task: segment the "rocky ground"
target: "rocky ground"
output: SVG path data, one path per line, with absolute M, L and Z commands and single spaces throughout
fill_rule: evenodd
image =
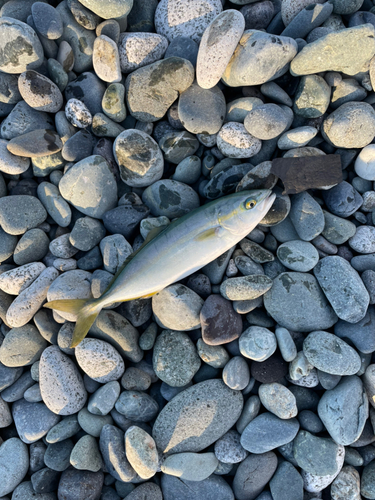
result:
M 66 0 L 62 1 L 0 0 L 0 500 L 346 500 L 375 499 L 375 185 L 375 3 L 371 0 L 261 0 Z M 230 192 L 260 188 L 273 189 L 277 196 L 274 207 L 247 237 L 225 254 L 181 282 L 168 287 L 152 298 L 113 305 L 103 310 L 87 336 L 75 349 L 70 347 L 76 316 L 41 308 L 47 300 L 99 297 L 127 257 L 140 246 L 150 231 Z

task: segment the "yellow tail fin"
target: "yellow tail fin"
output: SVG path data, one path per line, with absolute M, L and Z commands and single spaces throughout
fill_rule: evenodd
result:
M 72 348 L 77 346 L 85 337 L 96 319 L 102 308 L 100 299 L 69 299 L 65 300 L 59 300 L 48 302 L 43 307 L 55 310 L 75 314 L 77 315 L 77 319 L 73 335 L 71 346 Z

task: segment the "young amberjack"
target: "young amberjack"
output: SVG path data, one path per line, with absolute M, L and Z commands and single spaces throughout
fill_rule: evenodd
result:
M 215 200 L 192 211 L 163 228 L 158 228 L 160 232 L 156 236 L 156 231 L 150 233 L 142 246 L 129 257 L 100 298 L 84 300 L 58 300 L 47 303 L 44 307 L 78 315 L 73 337 L 72 347 L 78 345 L 88 332 L 102 308 L 115 302 L 128 301 L 152 296 L 171 284 L 182 279 L 200 269 L 232 247 L 250 233 L 269 211 L 276 197 L 269 189 L 238 192 Z

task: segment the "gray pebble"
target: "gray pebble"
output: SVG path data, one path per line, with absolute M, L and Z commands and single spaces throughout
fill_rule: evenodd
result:
M 220 438 L 216 442 L 214 447 L 215 455 L 218 460 L 223 463 L 229 463 L 233 464 L 241 462 L 246 458 L 248 454 L 245 449 L 241 446 L 240 441 L 240 434 L 234 430 L 230 430 Z
M 12 235 L 17 235 L 24 234 L 29 229 L 34 228 L 46 220 L 47 213 L 38 199 L 32 196 L 26 195 L 14 195 L 0 198 L 0 224 L 5 232 Z
M 0 472 L 3 479 L 0 488 L 0 495 L 5 498 L 6 495 L 11 493 L 22 480 L 25 476 L 29 467 L 28 447 L 19 439 L 14 436 L 3 443 L 0 448 Z
M 249 383 L 250 379 L 250 372 L 249 367 L 245 359 L 241 356 L 234 356 L 225 366 L 223 370 L 222 377 L 225 384 L 230 388 L 236 390 L 242 390 L 246 388 Z
M 241 354 L 247 358 L 258 361 L 264 361 L 270 357 L 275 352 L 277 345 L 275 336 L 271 331 L 266 328 L 255 326 L 251 326 L 244 331 L 241 336 L 239 342 L 239 347 Z
M 65 113 L 66 117 L 73 126 L 81 129 L 88 127 L 92 122 L 92 116 L 89 110 L 85 104 L 81 101 L 74 98 L 70 98 L 67 102 L 65 106 Z
M 247 131 L 256 138 L 263 140 L 269 140 L 277 137 L 284 132 L 289 123 L 288 117 L 281 107 L 275 104 L 265 104 L 263 105 L 257 106 L 247 114 L 244 121 L 244 125 Z
M 157 216 L 165 216 L 171 219 L 184 215 L 193 209 L 199 207 L 199 199 L 197 193 L 189 186 L 183 183 L 173 180 L 166 179 L 155 182 L 144 191 L 142 197 L 143 202 L 150 208 L 152 215 Z
M 220 292 L 223 296 L 225 298 L 229 300 L 253 300 L 267 292 L 272 286 L 272 280 L 263 274 L 259 275 L 250 275 L 241 277 L 229 278 L 222 283 L 220 287 Z
M 105 416 L 114 408 L 115 404 L 118 399 L 120 392 L 120 384 L 116 381 L 112 381 L 100 387 L 92 394 L 88 402 L 88 411 L 94 415 L 98 415 Z
M 30 365 L 37 361 L 48 344 L 39 333 L 35 326 L 28 324 L 18 328 L 11 329 L 4 340 L 0 348 L 0 360 L 5 366 L 14 367 L 25 366 Z
M 78 414 L 78 422 L 80 427 L 88 434 L 94 437 L 99 437 L 102 429 L 106 425 L 112 425 L 113 421 L 112 417 L 109 415 L 98 415 L 90 413 L 87 408 L 83 408 Z M 77 417 L 73 417 L 77 420 Z M 65 420 L 61 421 L 64 422 Z M 48 435 L 47 438 L 48 441 Z
M 47 212 L 57 224 L 61 227 L 65 227 L 69 225 L 71 220 L 71 210 L 68 204 L 61 196 L 59 191 L 57 187 L 50 183 L 44 182 L 38 185 L 38 191 L 37 191 L 39 200 L 41 201 Z
M 145 393 L 140 391 L 126 391 L 121 393 L 115 405 L 116 410 L 127 418 L 136 422 L 147 422 L 153 419 L 158 412 L 159 408 L 158 404 L 152 397 Z
M 40 34 L 48 39 L 52 40 L 60 38 L 63 33 L 63 24 L 60 16 L 58 12 L 51 6 L 43 2 L 34 2 L 31 9 L 33 20 L 37 29 Z
M 97 472 L 85 471 L 81 471 L 73 469 L 70 469 L 63 472 L 60 479 L 58 490 L 58 495 L 62 498 L 78 500 L 80 498 L 90 500 L 94 500 L 100 497 L 104 479 L 104 475 L 102 471 Z
M 188 498 L 192 500 L 197 500 L 203 498 L 210 500 L 233 500 L 233 491 L 225 480 L 221 476 L 213 475 L 202 481 L 184 481 L 180 479 L 163 473 L 161 484 L 164 500 L 176 500 L 180 498 Z M 155 500 L 161 500 L 161 492 L 153 490 Z M 142 497 L 134 497 L 132 499 L 130 494 L 129 500 L 141 500 Z
M 0 172 L 12 175 L 17 175 L 25 172 L 29 168 L 31 159 L 13 155 L 7 150 L 8 141 L 0 139 Z
M 131 426 L 125 433 L 125 442 L 126 456 L 132 466 L 138 475 L 143 479 L 149 479 L 154 476 L 159 469 L 159 457 L 155 442 L 151 436 L 145 431 L 139 427 L 135 426 Z
M 93 47 L 93 66 L 95 72 L 100 79 L 106 82 L 113 83 L 120 82 L 122 78 L 119 53 L 117 43 L 107 36 L 102 34 L 95 39 Z
M 47 467 L 53 470 L 61 472 L 65 470 L 69 467 L 70 463 L 70 456 L 74 446 L 72 440 L 67 439 L 53 444 L 48 444 L 46 452 L 44 456 L 44 461 Z
M 264 407 L 273 414 L 282 419 L 289 419 L 295 417 L 297 414 L 297 409 L 295 396 L 284 386 L 278 383 L 271 383 L 267 384 L 261 384 L 258 391 L 260 400 Z
M 228 362 L 230 358 L 228 353 L 224 347 L 206 344 L 202 339 L 198 339 L 197 343 L 197 347 L 198 353 L 201 359 L 206 363 L 215 368 L 223 368 Z
M 96 472 L 100 470 L 102 466 L 102 460 L 96 439 L 90 435 L 85 435 L 78 440 L 71 452 L 70 457 L 70 463 L 75 469 L 93 471 L 91 472 Z
M 293 360 L 297 355 L 297 351 L 295 343 L 291 335 L 287 329 L 282 327 L 275 328 L 275 334 L 277 341 L 278 346 L 280 350 L 282 356 L 285 361 L 289 362 Z
M 162 59 L 168 47 L 168 41 L 164 36 L 154 33 L 139 32 L 135 33 L 125 33 L 121 34 L 119 46 L 119 53 L 121 68 L 122 73 L 130 73 L 135 70 L 153 63 Z
M 76 248 L 83 251 L 88 251 L 95 247 L 104 238 L 105 234 L 105 229 L 100 221 L 87 216 L 78 219 L 75 223 L 73 228 L 70 234 L 69 239 L 70 243 Z
M 35 384 L 31 376 L 29 370 L 21 375 L 20 376 L 20 372 L 13 372 L 13 377 L 15 377 L 15 382 L 6 385 L 6 389 L 2 391 L 1 396 L 4 401 L 9 403 L 17 401 L 23 398 L 25 391 L 29 388 Z M 4 375 L 8 377 L 8 384 L 11 375 L 9 372 Z M 1 365 L 1 371 L 4 373 L 3 365 Z
M 124 374 L 121 379 L 121 385 L 127 390 L 141 391 L 145 391 L 150 388 L 151 382 L 151 378 L 149 374 L 137 368 L 133 367 L 129 367 Z
M 292 240 L 279 246 L 277 253 L 278 258 L 284 266 L 294 271 L 305 272 L 310 271 L 319 262 L 319 256 L 318 252 L 312 244 L 304 241 Z
M 19 90 L 23 99 L 29 106 L 38 111 L 44 111 L 50 113 L 55 113 L 59 111 L 63 103 L 63 97 L 60 90 L 55 83 L 45 76 L 33 70 L 27 70 L 19 76 L 18 83 Z
M 45 404 L 40 402 L 36 403 L 30 403 L 23 399 L 20 399 L 13 404 L 12 413 L 18 434 L 23 442 L 29 444 L 39 440 L 46 435 L 51 428 L 59 422 L 60 418 L 47 408 Z
M 344 466 L 336 478 L 331 485 L 331 494 L 332 500 L 360 500 L 360 477 L 358 471 L 354 467 L 348 466 Z M 345 454 L 345 460 L 346 458 L 346 452 Z
M 294 457 L 299 467 L 308 472 L 314 475 L 321 476 L 335 475 L 339 472 L 337 458 L 339 451 L 339 447 L 335 442 L 330 439 L 315 436 L 306 431 L 302 430 L 298 434 L 294 440 L 294 445 L 293 449 Z
M 250 454 L 239 466 L 235 474 L 233 482 L 233 490 L 235 497 L 239 500 L 257 499 L 258 500 L 271 500 L 268 498 L 265 499 L 258 496 L 263 490 L 276 471 L 278 463 L 277 455 L 271 451 L 266 453 L 256 454 Z
M 124 432 L 113 425 L 105 425 L 101 431 L 99 444 L 101 453 L 106 467 L 113 477 L 114 477 L 118 480 L 128 482 L 132 480 L 136 475 L 136 473 L 130 464 L 125 454 L 125 445 Z
M 74 436 L 81 428 L 78 422 L 76 415 L 68 416 L 52 427 L 47 433 L 46 438 L 47 443 L 54 443 L 59 442 Z
M 161 465 L 161 471 L 169 475 L 179 477 L 181 480 L 190 482 L 203 481 L 209 477 L 214 472 L 215 472 L 219 462 L 213 453 L 179 453 L 166 457 L 166 458 Z
M 217 147 L 222 154 L 230 158 L 249 158 L 256 155 L 260 151 L 262 144 L 260 140 L 249 134 L 242 123 L 234 122 L 228 122 L 223 125 L 218 134 L 217 139 Z

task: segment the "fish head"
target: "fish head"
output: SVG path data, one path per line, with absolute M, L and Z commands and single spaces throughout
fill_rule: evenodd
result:
M 222 199 L 223 203 L 218 207 L 217 216 L 218 221 L 221 227 L 236 235 L 246 235 L 254 229 L 259 222 L 263 219 L 274 203 L 276 196 L 270 189 L 258 189 L 257 190 L 241 191 L 228 196 Z

